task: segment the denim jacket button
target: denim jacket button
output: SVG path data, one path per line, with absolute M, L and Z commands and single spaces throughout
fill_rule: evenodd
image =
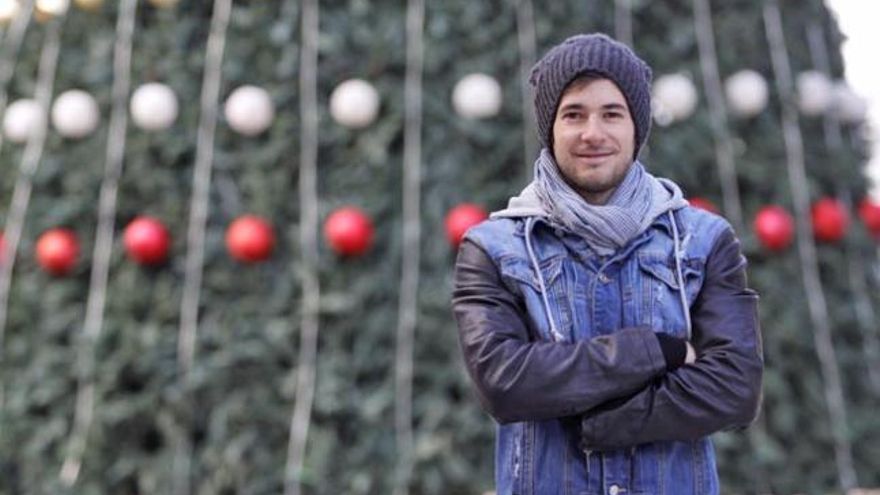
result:
M 600 273 L 598 277 L 600 282 L 601 282 L 604 284 L 610 282 L 610 278 L 605 274 L 604 273 Z
M 608 490 L 608 494 L 611 495 L 617 495 L 622 492 L 621 491 L 620 487 L 615 484 L 611 484 Z

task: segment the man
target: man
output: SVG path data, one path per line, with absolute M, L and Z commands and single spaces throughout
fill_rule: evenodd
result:
M 530 80 L 535 89 L 535 114 L 543 147 L 535 165 L 535 179 L 507 207 L 467 233 L 456 262 L 453 304 L 465 363 L 484 408 L 498 421 L 495 462 L 497 494 L 637 494 L 706 495 L 720 492 L 713 448 L 708 435 L 719 430 L 749 425 L 758 412 L 763 364 L 755 292 L 746 287 L 745 262 L 733 230 L 724 218 L 690 207 L 674 182 L 651 176 L 637 158 L 650 130 L 650 68 L 626 46 L 601 34 L 577 35 L 552 48 L 534 68 Z

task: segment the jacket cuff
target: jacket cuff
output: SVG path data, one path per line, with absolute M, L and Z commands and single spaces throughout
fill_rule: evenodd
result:
M 654 333 L 657 339 L 664 357 L 667 371 L 671 371 L 676 369 L 684 364 L 686 358 L 687 348 L 685 340 L 662 333 Z

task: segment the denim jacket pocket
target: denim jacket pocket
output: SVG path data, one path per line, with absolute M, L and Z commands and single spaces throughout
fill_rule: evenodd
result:
M 552 340 L 541 288 L 541 282 L 535 272 L 532 264 L 526 259 L 515 256 L 503 256 L 499 261 L 499 269 L 501 277 L 511 290 L 521 295 L 530 315 L 534 318 L 542 339 Z M 563 336 L 570 338 L 572 321 L 572 311 L 569 290 L 564 274 L 562 256 L 557 256 L 543 261 L 539 263 L 547 299 L 554 323 Z
M 655 330 L 678 334 L 685 334 L 686 322 L 680 296 L 680 286 L 674 259 L 669 254 L 649 251 L 645 251 L 638 254 L 639 267 L 643 277 L 642 284 L 642 312 L 644 323 L 651 325 Z M 686 258 L 682 260 L 681 266 L 688 308 L 693 304 L 702 286 L 704 275 L 704 260 L 697 258 Z

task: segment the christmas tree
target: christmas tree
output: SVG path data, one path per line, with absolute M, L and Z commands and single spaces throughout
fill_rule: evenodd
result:
M 654 69 L 655 124 L 642 160 L 651 172 L 678 181 L 689 198 L 728 217 L 743 241 L 751 284 L 759 293 L 766 365 L 762 414 L 749 430 L 714 435 L 724 493 L 827 493 L 880 484 L 880 419 L 872 412 L 880 394 L 876 263 L 877 207 L 865 199 L 863 110 L 842 85 L 841 33 L 821 0 L 794 3 L 752 0 L 537 2 L 526 0 L 368 2 L 123 0 L 119 2 L 0 0 L 0 346 L 0 493 L 404 493 L 423 494 L 478 493 L 492 489 L 493 421 L 477 406 L 461 361 L 449 302 L 456 243 L 466 228 L 502 206 L 530 180 L 537 147 L 527 78 L 532 64 L 546 49 L 576 32 L 604 31 L 630 44 Z

